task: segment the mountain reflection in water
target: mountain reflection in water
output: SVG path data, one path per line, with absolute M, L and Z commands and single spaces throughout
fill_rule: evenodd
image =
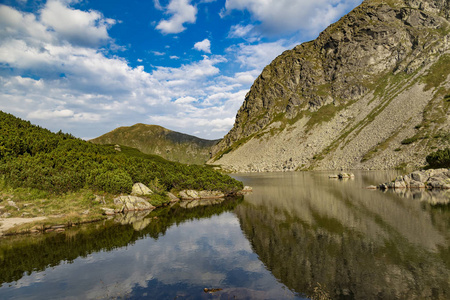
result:
M 418 191 L 397 193 L 363 189 L 367 185 L 380 183 L 395 178 L 395 172 L 358 172 L 354 180 L 330 180 L 327 173 L 317 172 L 303 172 L 301 173 L 244 175 L 236 177 L 253 186 L 254 194 L 246 196 L 246 201 L 235 210 L 244 232 L 261 260 L 273 274 L 290 289 L 310 295 L 318 288 L 334 299 L 450 299 L 450 211 L 443 198 L 448 197 L 445 192 L 432 194 L 427 191 Z
M 0 240 L 0 299 L 244 299 L 299 299 L 304 296 L 319 299 L 450 299 L 450 210 L 448 204 L 448 193 L 423 191 L 384 192 L 364 189 L 366 185 L 377 184 L 396 177 L 397 172 L 357 172 L 355 179 L 345 180 L 329 179 L 326 172 L 299 172 L 237 175 L 233 176 L 254 188 L 252 193 L 243 198 L 183 203 L 144 214 L 124 215 L 115 220 L 72 229 L 60 234 L 54 233 L 34 236 L 4 238 Z M 218 289 L 214 294 L 204 293 L 203 288 Z

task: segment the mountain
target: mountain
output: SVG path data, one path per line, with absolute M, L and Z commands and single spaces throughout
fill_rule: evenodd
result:
M 233 171 L 259 171 L 355 169 L 387 169 L 399 167 L 415 167 L 424 165 L 426 155 L 433 150 L 448 147 L 450 140 L 450 119 L 449 115 L 450 97 L 450 9 L 450 0 L 366 0 L 358 7 L 322 32 L 316 40 L 299 45 L 283 53 L 267 66 L 253 84 L 237 114 L 234 126 L 230 131 L 212 150 L 213 157 L 209 162 Z
M 189 135 L 169 130 L 160 126 L 154 125 L 148 125 L 139 123 L 132 126 L 120 127 L 112 131 L 89 141 L 99 144 L 117 144 L 136 148 L 147 154 L 155 154 L 161 156 L 166 159 L 183 163 L 198 164 L 204 164 L 210 157 L 211 146 L 216 145 L 219 140 L 208 140 L 202 139 Z

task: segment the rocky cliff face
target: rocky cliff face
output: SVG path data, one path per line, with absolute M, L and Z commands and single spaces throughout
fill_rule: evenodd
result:
M 121 127 L 92 140 L 90 142 L 101 144 L 117 144 L 137 148 L 142 152 L 148 154 L 155 154 L 163 157 L 169 160 L 185 163 L 198 164 L 204 164 L 210 157 L 211 147 L 216 144 L 219 140 L 206 140 L 185 134 L 169 130 L 160 126 L 141 124 L 136 124 L 129 127 Z
M 282 54 L 266 67 L 254 83 L 236 117 L 235 125 L 222 141 L 213 147 L 213 159 L 209 162 L 219 164 L 225 168 L 236 171 L 269 171 L 309 169 L 368 168 L 382 169 L 408 165 L 415 166 L 423 164 L 425 156 L 433 149 L 445 147 L 449 145 L 450 67 L 450 32 L 449 13 L 450 1 L 438 0 L 419 1 L 411 0 L 366 0 L 358 7 L 321 33 L 316 40 L 300 45 Z

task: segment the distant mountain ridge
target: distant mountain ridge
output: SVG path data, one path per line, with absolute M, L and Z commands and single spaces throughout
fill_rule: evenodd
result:
M 321 33 L 316 40 L 299 45 L 283 53 L 264 69 L 252 86 L 237 114 L 234 126 L 230 131 L 213 149 L 213 158 L 209 161 L 231 171 L 255 172 L 262 171 L 353 169 L 387 169 L 399 167 L 415 167 L 424 165 L 426 155 L 435 149 L 441 149 L 450 145 L 450 16 L 450 0 L 366 0 L 359 6 Z
M 169 160 L 183 163 L 196 164 L 204 164 L 210 157 L 210 152 L 213 145 L 217 144 L 221 140 L 208 140 L 185 134 L 173 131 L 157 125 L 148 125 L 140 123 L 130 126 L 121 127 L 89 141 L 99 144 L 117 144 L 136 148 L 147 154 L 155 154 Z

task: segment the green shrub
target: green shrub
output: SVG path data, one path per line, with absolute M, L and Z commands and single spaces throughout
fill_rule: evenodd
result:
M 109 171 L 102 173 L 95 177 L 93 187 L 99 190 L 114 194 L 125 193 L 130 193 L 133 185 L 132 179 L 128 173 L 120 169 Z
M 405 145 L 410 144 L 418 140 L 418 137 L 411 137 L 413 138 L 408 138 L 401 141 L 401 144 Z
M 168 161 L 155 155 L 146 155 L 135 149 L 125 147 L 123 152 L 115 151 L 113 145 L 97 145 L 81 140 L 60 132 L 56 134 L 0 111 L 0 173 L 5 183 L 13 187 L 34 188 L 57 194 L 75 191 L 85 188 L 89 188 L 115 194 L 130 192 L 133 183 L 142 182 L 158 193 L 162 193 L 172 190 L 192 189 L 205 190 L 220 190 L 226 193 L 231 193 L 243 188 L 242 183 L 228 176 L 204 166 L 194 165 L 187 165 Z
M 439 150 L 430 154 L 426 157 L 426 160 L 430 167 L 435 168 L 450 168 L 450 148 L 445 148 L 447 149 Z

